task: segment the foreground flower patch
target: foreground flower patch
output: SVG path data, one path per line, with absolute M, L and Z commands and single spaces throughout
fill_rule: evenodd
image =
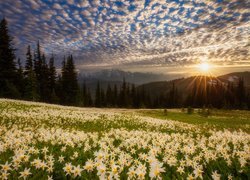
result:
M 250 167 L 250 135 L 242 131 L 217 130 L 207 127 L 205 132 L 203 127 L 176 122 L 143 117 L 121 112 L 117 110 L 102 111 L 98 109 L 85 109 L 64 107 L 15 101 L 1 100 L 0 147 L 0 175 L 2 179 L 115 179 L 232 179 L 236 178 L 249 179 Z

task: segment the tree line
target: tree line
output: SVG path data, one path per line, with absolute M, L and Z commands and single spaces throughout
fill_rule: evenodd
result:
M 16 62 L 15 49 L 13 43 L 13 38 L 10 36 L 6 19 L 2 19 L 0 25 L 0 97 L 19 99 L 51 103 L 66 105 L 79 106 L 113 107 L 141 107 L 144 102 L 144 95 L 139 96 L 136 91 L 133 84 L 131 93 L 128 85 L 124 80 L 122 88 L 115 86 L 113 90 L 109 84 L 106 91 L 100 87 L 99 81 L 97 84 L 95 96 L 92 97 L 90 90 L 85 83 L 79 84 L 77 78 L 77 74 L 75 66 L 73 56 L 71 55 L 63 58 L 61 71 L 58 73 L 54 64 L 55 59 L 53 53 L 49 59 L 45 55 L 41 50 L 39 40 L 36 45 L 36 48 L 32 50 L 30 45 L 27 47 L 25 63 L 23 68 L 19 57 Z M 129 105 L 133 102 L 133 106 Z
M 27 100 L 61 104 L 70 105 L 77 105 L 78 101 L 79 90 L 77 78 L 77 74 L 75 68 L 72 54 L 64 58 L 62 63 L 61 74 L 57 74 L 54 62 L 54 58 L 53 53 L 48 60 L 43 52 L 42 54 L 40 43 L 37 41 L 36 49 L 32 50 L 30 45 L 27 47 L 26 58 L 24 67 L 22 67 L 20 58 L 16 62 L 15 49 L 13 43 L 13 38 L 9 35 L 9 31 L 6 19 L 2 19 L 0 23 L 0 97 L 9 98 L 22 99 Z
M 60 71 L 57 71 L 54 64 L 55 58 L 53 54 L 48 58 L 42 51 L 39 40 L 33 50 L 29 44 L 27 47 L 25 64 L 22 68 L 21 60 L 15 56 L 15 49 L 13 43 L 13 38 L 10 36 L 6 19 L 2 19 L 0 23 L 0 97 L 52 103 L 66 105 L 92 107 L 112 107 L 135 108 L 176 108 L 188 106 L 196 107 L 209 106 L 220 108 L 250 108 L 250 95 L 246 91 L 243 79 L 240 79 L 237 85 L 230 82 L 227 84 L 217 81 L 213 83 L 200 83 L 195 80 L 192 90 L 186 92 L 186 95 L 179 91 L 173 80 L 170 90 L 156 96 L 144 89 L 144 85 L 139 88 L 133 84 L 127 83 L 125 78 L 120 86 L 116 85 L 112 86 L 109 83 L 106 89 L 101 87 L 100 82 L 98 82 L 94 93 L 87 87 L 86 83 L 79 83 L 76 69 L 74 63 L 73 55 L 69 55 L 63 58 Z

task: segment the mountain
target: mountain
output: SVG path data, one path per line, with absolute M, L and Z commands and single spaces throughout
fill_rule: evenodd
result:
M 140 90 L 144 89 L 143 90 L 147 93 L 151 94 L 153 96 L 158 96 L 162 94 L 165 94 L 169 92 L 173 86 L 173 82 L 178 91 L 178 92 L 184 96 L 188 95 L 186 93 L 191 91 L 194 87 L 195 83 L 199 85 L 199 84 L 204 85 L 207 83 L 215 83 L 218 81 L 222 82 L 226 84 L 229 82 L 233 82 L 233 83 L 237 84 L 239 79 L 242 78 L 244 79 L 245 86 L 247 89 L 247 91 L 250 91 L 250 72 L 234 72 L 236 73 L 232 73 L 216 77 L 200 76 L 194 76 L 186 78 L 177 79 L 169 81 L 165 81 L 153 82 L 144 84 L 137 87 Z
M 137 90 L 143 90 L 147 93 L 151 94 L 153 96 L 157 96 L 168 93 L 172 88 L 174 83 L 180 94 L 183 94 L 184 97 L 193 89 L 195 82 L 199 84 L 214 83 L 218 81 L 222 82 L 226 84 L 230 82 L 237 84 L 239 79 L 243 78 L 248 91 L 250 91 L 250 72 L 236 72 L 215 77 L 199 76 L 193 76 L 185 78 L 181 78 L 167 81 L 169 77 L 165 75 L 145 73 L 138 73 L 126 72 L 118 70 L 104 70 L 99 72 L 91 73 L 80 74 L 79 79 L 81 83 L 85 82 L 86 86 L 90 89 L 91 94 L 94 96 L 96 87 L 98 82 L 100 83 L 100 87 L 106 90 L 109 83 L 112 88 L 115 84 L 119 90 L 122 84 L 123 78 L 125 78 L 126 82 L 132 84 L 136 84 Z M 161 81 L 164 79 L 166 81 Z
M 122 82 L 124 78 L 126 81 L 127 82 L 139 85 L 155 81 L 171 80 L 169 79 L 173 77 L 171 77 L 164 74 L 143 73 L 139 72 L 127 72 L 119 70 L 112 69 L 110 70 L 104 70 L 96 72 L 88 73 L 81 73 L 79 76 L 79 80 L 80 82 L 87 81 L 92 81 L 90 80 L 96 81 L 96 80 L 108 82 Z
M 243 79 L 245 83 L 245 86 L 250 87 L 250 72 L 246 71 L 247 72 L 235 72 L 220 76 L 216 77 L 222 81 L 226 82 L 228 81 L 237 83 L 240 78 L 244 78 Z

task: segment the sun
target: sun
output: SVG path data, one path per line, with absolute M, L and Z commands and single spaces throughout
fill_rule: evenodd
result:
M 210 71 L 211 67 L 212 66 L 208 63 L 204 62 L 200 64 L 199 63 L 198 67 L 200 71 L 205 73 Z

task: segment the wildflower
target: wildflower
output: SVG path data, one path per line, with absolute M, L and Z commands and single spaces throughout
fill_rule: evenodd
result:
M 61 152 L 65 152 L 66 150 L 66 146 L 64 146 L 61 148 Z
M 133 167 L 132 165 L 129 169 L 128 173 L 127 174 L 129 179 L 131 179 L 135 178 L 136 173 L 134 165 Z
M 106 170 L 106 166 L 102 163 L 98 166 L 97 165 L 97 169 L 98 173 L 96 173 L 100 176 L 103 176 L 101 175 L 105 174 Z
M 70 173 L 71 173 L 73 168 L 71 164 L 72 163 L 66 163 L 63 169 L 66 173 L 66 175 L 70 175 Z
M 8 163 L 8 161 L 4 164 L 0 165 L 2 167 L 2 171 L 6 172 L 10 170 L 11 170 L 11 164 Z
M 149 176 L 152 178 L 156 178 L 159 177 L 160 173 L 165 172 L 164 168 L 162 167 L 163 165 L 163 163 L 155 162 L 151 164 Z
M 92 160 L 88 160 L 85 164 L 84 169 L 88 171 L 89 173 L 89 171 L 93 171 L 94 167 L 94 162 Z
M 233 178 L 233 177 L 230 173 L 228 176 L 228 180 L 232 180 Z
M 8 178 L 9 173 L 7 171 L 3 171 L 1 175 L 0 176 L 1 179 L 5 180 L 9 179 Z
M 198 167 L 194 170 L 193 174 L 194 172 L 195 178 L 199 178 L 198 177 L 202 179 L 202 174 L 203 172 L 202 167 Z
M 212 174 L 212 176 L 213 180 L 220 180 L 220 176 L 222 176 L 216 172 L 218 171 L 214 171 Z
M 189 174 L 187 178 L 187 180 L 194 180 L 196 178 L 191 174 Z
M 81 171 L 82 173 L 83 169 L 81 169 L 79 165 L 77 166 L 75 168 L 75 165 L 73 171 L 72 172 L 74 177 L 81 176 Z
M 48 151 L 48 147 L 44 147 L 42 150 L 42 153 L 46 154 Z
M 19 178 L 27 179 L 26 178 L 33 173 L 30 172 L 30 167 L 29 169 L 25 168 L 24 171 L 20 172 L 21 176 L 20 174 Z
M 57 160 L 61 163 L 64 161 L 64 157 L 62 155 L 58 157 L 60 158 Z
M 179 172 L 181 174 L 185 173 L 184 172 L 184 167 L 180 166 L 177 168 L 177 172 Z

